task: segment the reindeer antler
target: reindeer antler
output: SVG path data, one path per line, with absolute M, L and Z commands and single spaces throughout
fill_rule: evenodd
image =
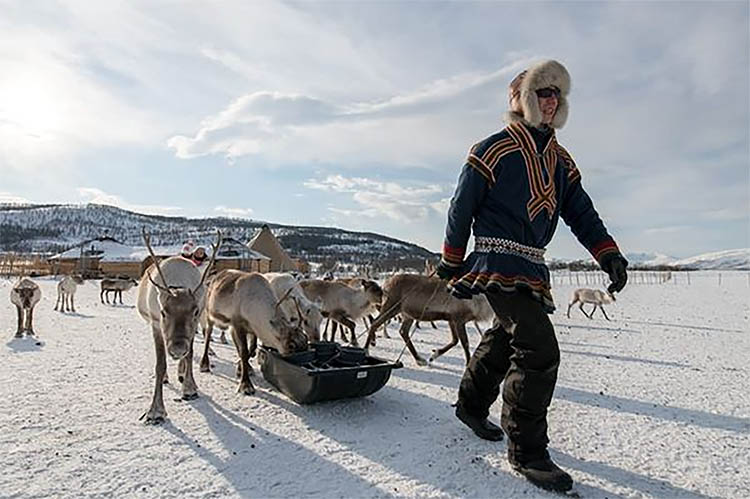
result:
M 210 260 L 202 276 L 201 280 L 197 286 L 193 290 L 193 292 L 197 291 L 203 284 L 206 278 L 215 262 L 216 257 L 219 249 L 223 241 L 221 232 L 217 228 L 217 240 L 216 244 L 212 244 L 212 255 Z
M 148 274 L 148 278 L 151 283 L 156 287 L 173 295 L 173 291 L 170 289 L 165 277 L 160 267 L 159 262 L 151 246 L 150 241 L 150 235 L 146 233 L 145 225 L 142 229 L 142 236 L 148 250 L 157 269 L 158 273 L 162 280 L 163 285 L 157 284 L 151 277 L 150 273 Z
M 275 311 L 276 311 L 282 302 L 286 300 L 289 296 L 293 288 L 289 288 L 289 290 L 283 295 L 281 299 L 279 299 L 275 307 Z

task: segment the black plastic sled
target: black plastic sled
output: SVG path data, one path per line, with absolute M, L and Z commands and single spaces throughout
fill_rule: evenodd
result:
M 342 346 L 334 342 L 312 342 L 309 350 L 292 354 L 288 356 L 282 356 L 274 349 L 262 346 L 259 350 L 259 362 L 264 378 L 286 395 L 299 404 L 309 404 L 325 401 L 366 396 L 376 392 L 387 383 L 392 369 L 402 367 L 401 362 L 395 363 L 367 355 L 362 348 Z

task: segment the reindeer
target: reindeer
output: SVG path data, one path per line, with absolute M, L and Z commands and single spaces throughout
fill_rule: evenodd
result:
M 366 349 L 371 345 L 376 329 L 388 320 L 400 313 L 404 319 L 399 331 L 407 347 L 419 366 L 429 363 L 423 359 L 416 350 L 408 334 L 413 323 L 417 320 L 437 321 L 443 320 L 448 322 L 451 332 L 451 341 L 443 347 L 433 350 L 430 362 L 436 359 L 451 349 L 460 341 L 463 348 L 467 364 L 470 358 L 469 344 L 465 326 L 468 321 L 483 321 L 491 319 L 494 315 L 489 303 L 484 295 L 478 295 L 469 300 L 458 299 L 449 294 L 444 281 L 437 278 L 414 274 L 397 274 L 386 281 L 382 289 L 387 298 L 381 308 L 382 312 L 370 327 L 366 344 Z
M 363 289 L 363 282 L 370 280 L 366 277 L 351 277 L 347 278 L 335 278 L 333 282 L 339 282 L 351 288 L 360 290 Z M 368 328 L 374 319 L 372 315 L 369 313 L 362 317 L 362 322 L 365 328 Z M 385 324 L 383 328 L 385 338 L 390 338 L 387 332 Z M 329 321 L 327 319 L 325 330 L 327 334 Z M 379 305 L 376 305 L 376 310 L 378 309 Z
M 289 273 L 264 273 L 264 277 L 269 281 L 277 296 L 285 296 L 288 292 L 294 300 L 285 300 L 281 306 L 285 308 L 286 314 L 291 317 L 296 313 L 293 307 L 298 307 L 301 313 L 302 327 L 310 340 L 315 341 L 320 341 L 320 325 L 323 319 L 321 308 L 321 304 L 312 301 L 307 298 L 299 284 L 299 280 Z
M 300 328 L 301 312 L 297 309 L 296 321 L 292 321 L 280 306 L 284 300 L 296 300 L 288 292 L 279 300 L 268 281 L 259 273 L 251 273 L 235 270 L 223 270 L 214 277 L 208 290 L 206 304 L 206 312 L 203 317 L 206 334 L 206 342 L 201 363 L 201 371 L 208 371 L 208 350 L 210 342 L 210 334 L 214 321 L 222 328 L 230 328 L 236 349 L 240 358 L 239 373 L 240 382 L 238 392 L 250 395 L 255 394 L 255 389 L 249 377 L 250 370 L 249 359 L 254 350 L 258 338 L 265 345 L 275 348 L 283 355 L 308 349 L 308 338 Z M 248 335 L 250 337 L 252 349 L 248 348 Z
M 19 338 L 23 336 L 23 332 L 26 331 L 27 336 L 35 336 L 32 323 L 33 319 L 33 310 L 35 306 L 41 299 L 41 291 L 38 285 L 30 279 L 26 278 L 20 278 L 18 282 L 12 287 L 10 294 L 10 301 L 17 308 L 18 324 L 15 337 Z
M 57 298 L 54 310 L 57 311 L 60 305 L 60 312 L 70 311 L 75 312 L 74 301 L 74 296 L 78 285 L 82 285 L 84 282 L 83 277 L 78 275 L 69 276 L 62 277 L 62 280 L 57 285 Z
M 192 370 L 193 342 L 198 323 L 200 313 L 204 305 L 205 296 L 204 277 L 191 262 L 179 256 L 171 257 L 160 263 L 152 250 L 149 237 L 144 229 L 142 235 L 147 248 L 154 262 L 146 271 L 138 287 L 137 310 L 143 319 L 151 326 L 156 356 L 155 374 L 156 372 L 155 388 L 150 408 L 141 418 L 146 417 L 146 424 L 158 424 L 164 421 L 167 414 L 164 406 L 162 388 L 166 378 L 166 352 L 174 360 L 178 361 L 178 377 L 182 384 L 182 400 L 191 400 L 198 397 L 197 389 Z M 214 256 L 221 243 L 221 234 L 217 231 L 217 243 L 214 247 Z M 213 256 L 208 266 L 214 265 Z
M 114 296 L 111 304 L 115 306 L 118 296 L 120 304 L 123 304 L 122 297 L 122 292 L 129 290 L 138 284 L 137 280 L 130 278 L 123 279 L 119 278 L 114 279 L 104 278 L 100 283 L 100 299 L 102 304 L 106 303 L 109 304 L 109 294 L 113 292 Z
M 614 295 L 608 291 L 604 291 L 585 288 L 580 288 L 575 290 L 574 289 L 566 314 L 569 319 L 570 317 L 570 309 L 575 303 L 579 303 L 579 308 L 585 316 L 587 316 L 590 320 L 598 307 L 602 312 L 607 320 L 610 320 L 603 308 L 602 304 L 609 304 L 615 302 L 616 300 Z M 583 307 L 584 304 L 590 304 L 588 303 L 595 305 L 590 314 L 586 313 Z
M 319 280 L 304 280 L 299 283 L 305 294 L 310 299 L 321 303 L 323 315 L 347 327 L 350 332 L 350 343 L 358 347 L 355 331 L 355 320 L 367 314 L 381 304 L 383 297 L 383 291 L 376 282 L 362 279 L 362 289 L 355 289 L 338 282 Z M 333 324 L 331 340 L 335 342 L 336 323 Z M 342 338 L 344 336 L 342 326 Z

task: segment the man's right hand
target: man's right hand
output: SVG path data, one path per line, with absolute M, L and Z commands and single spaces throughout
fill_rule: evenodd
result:
M 436 273 L 439 278 L 445 280 L 449 280 L 461 273 L 462 268 L 460 267 L 449 266 L 445 262 L 441 260 L 436 268 Z
M 626 259 L 619 253 L 614 253 L 604 257 L 601 263 L 601 268 L 610 276 L 611 283 L 608 287 L 608 292 L 613 293 L 618 292 L 622 290 L 627 282 L 627 274 L 626 270 L 628 263 Z

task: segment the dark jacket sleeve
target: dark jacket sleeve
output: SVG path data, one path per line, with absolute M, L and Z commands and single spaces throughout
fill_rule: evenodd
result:
M 461 267 L 464 258 L 474 216 L 487 194 L 491 180 L 491 174 L 482 161 L 471 153 L 459 177 L 456 189 L 450 204 L 441 261 L 445 265 L 452 267 Z
M 581 185 L 580 172 L 574 167 L 567 170 L 567 186 L 561 208 L 561 215 L 564 221 L 568 225 L 579 242 L 590 252 L 597 262 L 601 264 L 602 258 L 606 255 L 613 252 L 619 253 L 619 250 L 613 238 L 611 237 L 594 207 L 592 200 Z

